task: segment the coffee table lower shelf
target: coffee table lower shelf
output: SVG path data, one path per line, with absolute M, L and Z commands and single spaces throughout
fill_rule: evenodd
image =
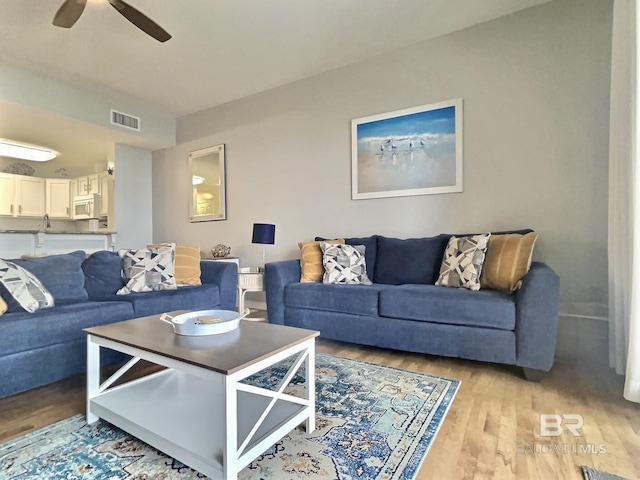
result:
M 103 419 L 201 472 L 213 478 L 222 478 L 225 434 L 223 385 L 178 371 L 167 369 L 110 391 L 91 400 L 91 411 Z M 248 446 L 248 451 L 257 446 L 263 451 L 269 446 L 260 446 L 261 442 L 271 434 L 280 438 L 304 421 L 306 413 L 304 407 L 286 402 L 277 402 L 254 436 L 254 440 Z M 266 409 L 269 398 L 238 391 L 238 411 L 244 412 L 238 419 L 238 439 L 246 438 L 260 413 Z

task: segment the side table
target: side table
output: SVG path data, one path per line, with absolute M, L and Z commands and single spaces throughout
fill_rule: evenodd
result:
M 233 257 L 227 256 L 229 257 L 205 257 L 201 258 L 201 261 L 214 261 L 228 262 L 237 263 L 235 264 L 239 266 L 239 257 Z
M 255 267 L 241 267 L 238 272 L 238 312 L 244 312 L 245 308 L 245 296 L 247 292 L 259 292 L 264 291 L 264 275 L 262 270 Z M 255 321 L 266 321 L 266 316 L 259 314 L 260 310 L 255 313 L 250 313 L 244 320 Z

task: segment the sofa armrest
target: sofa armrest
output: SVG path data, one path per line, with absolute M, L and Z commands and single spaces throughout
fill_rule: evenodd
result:
M 557 335 L 560 295 L 560 283 L 559 278 L 555 271 L 545 264 L 538 262 L 533 262 L 529 271 L 523 280 L 522 286 L 516 293 L 516 364 L 522 367 L 546 371 L 550 370 L 553 364 Z
M 204 284 L 217 284 L 219 288 L 220 300 L 220 308 L 226 310 L 236 310 L 237 306 L 237 296 L 238 274 L 237 266 L 234 262 L 214 261 L 200 261 L 201 273 L 201 282 Z
M 276 324 L 284 324 L 284 292 L 287 285 L 293 283 L 297 283 L 300 281 L 301 269 L 299 260 L 284 260 L 286 261 L 270 262 L 265 265 L 264 285 L 265 287 L 267 307 L 269 322 Z

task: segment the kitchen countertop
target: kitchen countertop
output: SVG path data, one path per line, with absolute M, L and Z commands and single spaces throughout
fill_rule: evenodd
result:
M 55 230 L 41 230 L 35 229 L 31 230 L 17 229 L 0 229 L 0 233 L 19 233 L 37 234 L 41 233 L 48 234 L 63 234 L 96 235 L 103 235 L 114 234 L 117 232 L 111 231 L 77 231 Z

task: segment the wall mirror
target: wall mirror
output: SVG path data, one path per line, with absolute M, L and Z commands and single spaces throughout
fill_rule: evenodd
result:
M 188 155 L 191 187 L 189 214 L 190 222 L 199 222 L 221 220 L 226 220 L 225 187 L 225 149 L 223 144 L 190 152 Z

